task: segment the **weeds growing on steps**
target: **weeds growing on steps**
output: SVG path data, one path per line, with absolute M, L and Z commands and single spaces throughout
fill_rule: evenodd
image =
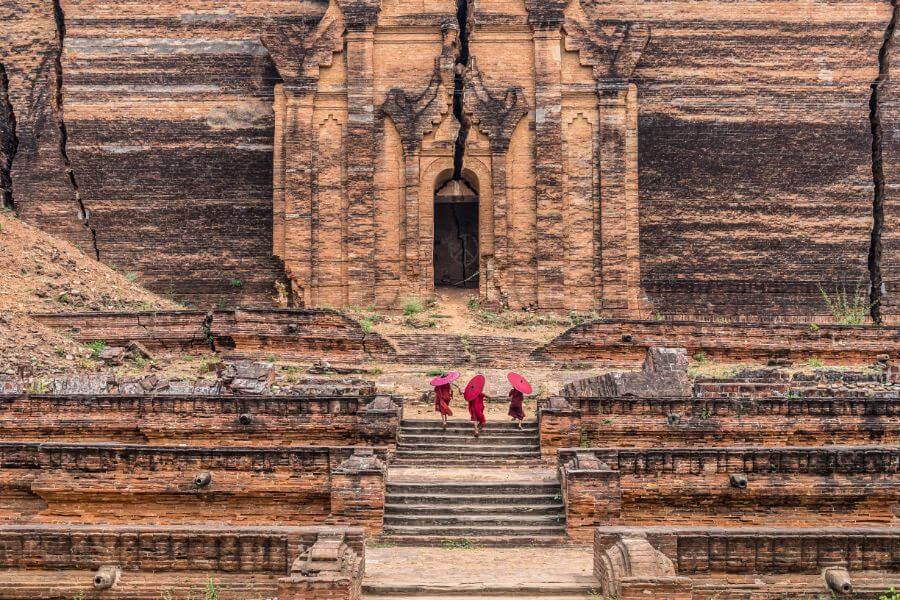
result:
M 844 287 L 835 291 L 834 295 L 829 295 L 820 285 L 819 289 L 825 303 L 837 324 L 846 325 L 860 325 L 865 324 L 872 306 L 868 298 L 858 285 L 852 297 Z

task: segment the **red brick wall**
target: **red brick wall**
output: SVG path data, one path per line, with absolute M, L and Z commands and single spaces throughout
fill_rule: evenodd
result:
M 231 597 L 326 600 L 331 599 L 353 600 L 358 599 L 364 561 L 364 533 L 358 528 L 297 527 L 160 526 L 148 527 L 129 525 L 64 526 L 40 525 L 0 526 L 0 580 L 4 581 L 0 598 L 44 597 L 53 592 L 64 598 L 100 593 L 105 598 L 144 600 L 159 600 L 167 590 L 180 599 L 190 594 L 201 597 L 208 578 L 212 576 L 221 594 Z M 356 555 L 357 566 L 331 581 L 312 578 L 297 582 L 286 580 L 292 564 L 303 548 L 311 546 L 321 534 L 337 533 L 344 533 L 345 542 Z M 103 565 L 115 565 L 123 571 L 119 583 L 114 589 L 95 592 L 91 584 L 93 571 Z
M 817 358 L 827 361 L 873 361 L 878 355 L 896 353 L 900 343 L 900 327 L 880 327 L 821 325 L 813 329 L 806 325 L 750 323 L 723 324 L 687 321 L 651 321 L 603 320 L 586 323 L 572 328 L 533 353 L 536 358 L 557 361 L 598 360 L 622 360 L 643 361 L 649 347 L 685 347 L 691 355 L 702 350 L 709 358 L 739 360 L 787 357 L 798 359 Z
M 577 539 L 588 539 L 595 525 L 650 525 L 662 522 L 689 525 L 750 525 L 779 524 L 787 526 L 827 525 L 834 523 L 834 514 L 840 514 L 842 522 L 849 525 L 876 524 L 896 524 L 900 483 L 900 451 L 895 446 L 871 447 L 812 448 L 610 449 L 560 450 L 558 458 L 563 479 L 563 493 L 567 508 L 567 525 L 570 535 Z M 730 484 L 731 475 L 744 475 L 749 482 L 743 490 Z
M 754 399 L 716 398 L 665 398 L 645 399 L 627 398 L 567 398 L 571 410 L 558 410 L 542 407 L 540 418 L 541 447 L 545 456 L 555 455 L 557 448 L 583 445 L 594 447 L 651 447 L 768 446 L 883 444 L 890 445 L 900 443 L 900 398 L 794 398 L 774 397 Z
M 284 525 L 340 522 L 366 526 L 371 534 L 380 532 L 383 507 L 384 472 L 346 473 L 335 481 L 333 473 L 360 448 L 343 447 L 245 448 L 170 447 L 45 444 L 12 442 L 0 444 L 0 522 L 176 524 L 211 521 L 233 525 Z M 367 510 L 345 511 L 347 487 L 366 487 L 372 492 L 355 500 Z M 212 476 L 210 485 L 196 486 L 195 477 L 207 471 Z M 382 460 L 386 457 L 383 449 L 375 452 Z
M 80 443 L 102 442 L 165 444 L 188 444 L 192 446 L 250 445 L 257 446 L 368 445 L 395 447 L 400 418 L 399 411 L 367 411 L 366 406 L 375 396 L 345 397 L 294 397 L 174 396 L 123 396 L 119 395 L 69 396 L 17 395 L 0 397 L 0 439 L 7 441 L 52 441 Z M 241 415 L 249 415 L 252 421 L 246 426 L 239 421 Z

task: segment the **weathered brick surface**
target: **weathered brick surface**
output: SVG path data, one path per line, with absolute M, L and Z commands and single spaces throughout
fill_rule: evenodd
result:
M 118 396 L 112 395 L 66 396 L 16 395 L 0 397 L 0 437 L 5 441 L 49 441 L 75 443 L 110 442 L 164 445 L 171 444 L 188 444 L 192 446 L 335 446 L 367 445 L 395 448 L 400 416 L 400 408 L 381 408 L 373 396 L 351 397 L 313 397 L 153 396 Z
M 755 445 L 760 446 L 808 446 L 866 444 L 895 445 L 900 443 L 900 398 L 815 398 L 764 397 L 755 399 L 731 398 L 571 398 L 541 403 L 539 419 L 542 453 L 546 456 L 555 455 L 557 449 L 584 444 L 593 447 L 694 447 Z
M 711 526 L 781 524 L 787 526 L 824 525 L 833 524 L 836 513 L 848 525 L 897 523 L 897 500 L 900 495 L 900 450 L 895 446 L 846 446 L 842 447 L 763 448 L 759 447 L 638 449 L 563 449 L 558 456 L 567 510 L 567 528 L 575 539 L 587 539 L 596 525 L 653 525 L 661 522 Z M 734 477 L 747 478 L 743 486 L 735 484 Z
M 239 525 L 277 525 L 338 522 L 365 526 L 370 533 L 380 533 L 383 508 L 384 465 L 363 471 L 341 468 L 357 452 L 366 453 L 361 447 L 219 448 L 101 444 L 52 444 L 4 442 L 0 444 L 0 520 L 7 523 L 37 522 L 50 523 L 127 523 L 172 524 L 211 521 Z M 355 478 L 362 478 L 356 485 L 372 491 L 358 502 L 372 501 L 368 511 L 335 511 L 335 506 L 343 506 L 347 488 Z M 333 473 L 340 470 L 343 475 L 339 487 L 333 487 Z M 385 450 L 376 451 L 383 462 Z M 197 481 L 208 473 L 209 481 Z M 383 491 L 378 492 L 378 478 Z
M 91 525 L 84 526 L 26 525 L 20 526 L 0 525 L 0 598 L 7 600 L 72 598 L 81 596 L 141 600 L 157 600 L 167 593 L 179 598 L 201 595 L 212 572 L 220 594 L 226 597 L 276 598 L 280 600 L 358 600 L 365 558 L 364 533 L 360 528 L 306 527 L 240 527 L 196 525 L 187 526 Z M 344 542 L 341 558 L 347 562 L 335 572 L 305 576 L 291 573 L 293 566 L 303 564 L 310 547 L 337 536 Z M 116 566 L 120 571 L 118 581 L 112 589 L 94 590 L 93 581 L 96 570 L 105 566 Z
M 730 598 L 772 600 L 801 597 L 876 598 L 895 583 L 900 572 L 900 533 L 895 529 L 860 528 L 788 528 L 766 527 L 729 528 L 683 527 L 600 527 L 594 533 L 595 574 L 602 581 L 633 589 L 631 598 L 639 598 L 660 589 L 659 577 L 645 567 L 634 578 L 610 561 L 611 552 L 625 543 L 645 549 L 647 544 L 672 563 L 675 579 L 688 580 L 679 592 L 669 587 L 672 593 L 663 597 L 689 600 L 694 599 Z M 842 568 L 849 571 L 854 593 L 832 596 L 823 579 L 823 571 L 829 568 Z
M 849 0 L 840 4 L 756 0 L 739 9 L 721 0 L 653 5 L 638 1 L 477 2 L 464 25 L 457 22 L 454 0 L 412 3 L 365 0 L 243 0 L 220 7 L 197 1 L 155 3 L 62 1 L 58 30 L 51 3 L 6 1 L 0 8 L 4 24 L 2 61 L 11 74 L 9 89 L 22 143 L 12 167 L 12 185 L 27 219 L 91 247 L 90 231 L 75 218 L 78 204 L 59 148 L 63 141 L 103 259 L 140 274 L 152 288 L 199 301 L 271 302 L 272 284 L 285 270 L 297 301 L 311 304 L 395 303 L 404 295 L 432 289 L 433 192 L 451 176 L 459 124 L 451 111 L 454 62 L 463 50 L 447 25 L 466 26 L 471 67 L 465 75 L 467 140 L 463 176 L 479 191 L 482 296 L 520 306 L 603 310 L 612 315 L 647 313 L 649 306 L 666 314 L 827 315 L 818 287 L 867 288 L 873 181 L 869 101 L 893 7 L 882 0 Z M 895 185 L 889 180 L 884 240 L 887 313 L 896 317 L 896 236 L 890 226 Z M 896 95 L 889 84 L 882 99 L 887 172 L 896 161 Z M 403 95 L 405 111 L 384 110 Z M 896 59 L 886 52 L 883 71 Z
M 702 351 L 710 358 L 740 360 L 778 358 L 806 359 L 817 358 L 827 361 L 873 361 L 881 354 L 897 354 L 900 343 L 900 327 L 887 327 L 823 325 L 813 327 L 797 324 L 743 323 L 724 324 L 692 321 L 644 321 L 603 319 L 573 327 L 533 353 L 534 358 L 557 361 L 588 360 L 643 360 L 648 349 L 654 347 L 684 347 L 692 354 Z
M 149 348 L 182 349 L 217 348 L 237 355 L 259 351 L 277 351 L 287 358 L 328 358 L 350 360 L 360 360 L 371 356 L 386 357 L 394 353 L 392 346 L 377 333 L 365 333 L 357 322 L 334 310 L 243 309 L 208 313 L 197 311 L 185 311 L 142 313 L 102 313 L 42 314 L 34 316 L 45 325 L 72 333 L 77 340 L 84 342 L 100 340 L 110 345 L 123 346 L 136 340 Z

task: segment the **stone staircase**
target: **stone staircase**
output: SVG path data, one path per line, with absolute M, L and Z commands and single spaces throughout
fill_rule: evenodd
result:
M 565 543 L 565 515 L 560 486 L 552 471 L 542 470 L 537 423 L 528 421 L 520 431 L 512 422 L 488 423 L 480 437 L 474 438 L 470 422 L 457 420 L 449 422 L 445 429 L 438 420 L 404 420 L 401 424 L 396 456 L 391 463 L 391 475 L 387 484 L 384 529 L 386 541 L 400 545 L 443 545 L 449 547 L 488 546 L 554 545 Z
M 474 437 L 471 423 L 467 421 L 449 421 L 445 430 L 437 420 L 404 420 L 401 425 L 396 455 L 391 466 L 442 467 L 535 467 L 541 465 L 541 458 L 537 422 L 525 422 L 521 431 L 511 422 L 488 422 L 478 439 Z

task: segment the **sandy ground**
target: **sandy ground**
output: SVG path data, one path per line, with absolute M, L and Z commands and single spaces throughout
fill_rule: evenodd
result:
M 60 372 L 90 369 L 96 366 L 90 359 L 91 350 L 58 333 L 51 331 L 27 316 L 34 312 L 67 312 L 97 310 L 133 310 L 178 309 L 179 305 L 142 289 L 134 275 L 118 272 L 86 255 L 74 246 L 51 236 L 15 218 L 12 213 L 0 211 L 0 375 Z
M 464 548 L 458 549 L 407 547 L 379 547 L 367 547 L 364 586 L 386 586 L 397 587 L 426 585 L 429 591 L 451 590 L 456 593 L 470 592 L 466 597 L 478 597 L 477 592 L 496 588 L 509 589 L 509 597 L 521 597 L 527 595 L 529 588 L 537 587 L 547 591 L 557 589 L 562 592 L 575 586 L 589 588 L 597 583 L 592 572 L 592 550 L 584 547 L 512 548 Z

